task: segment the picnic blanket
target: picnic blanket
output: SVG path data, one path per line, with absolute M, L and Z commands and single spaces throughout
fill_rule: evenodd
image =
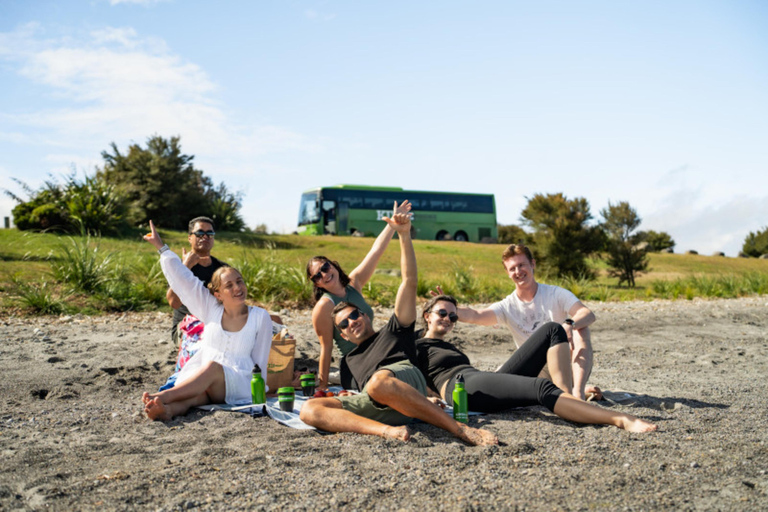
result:
M 297 390 L 294 405 L 293 411 L 289 412 L 280 409 L 277 397 L 267 398 L 266 404 L 248 404 L 244 405 L 212 404 L 198 406 L 199 409 L 210 411 L 216 410 L 247 413 L 253 416 L 262 416 L 266 414 L 271 418 L 280 423 L 291 428 L 303 430 L 316 430 L 319 432 L 325 432 L 309 425 L 300 420 L 299 416 L 301 408 L 310 397 L 304 397 L 299 389 Z M 333 386 L 328 389 L 337 393 L 344 388 L 337 386 Z M 444 411 L 448 414 L 452 415 L 453 411 L 452 407 L 446 406 Z M 468 415 L 481 415 L 482 413 L 470 411 Z

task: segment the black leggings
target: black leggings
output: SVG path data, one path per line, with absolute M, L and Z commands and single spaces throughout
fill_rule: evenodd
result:
M 561 325 L 550 322 L 543 325 L 530 336 L 496 372 L 484 372 L 472 367 L 462 369 L 448 381 L 445 400 L 452 406 L 452 394 L 458 374 L 463 375 L 468 396 L 468 404 L 471 411 L 491 413 L 511 408 L 534 405 L 542 405 L 552 411 L 559 397 L 563 392 L 553 384 L 550 380 L 536 377 L 547 363 L 547 351 L 558 344 L 567 342 L 567 336 Z

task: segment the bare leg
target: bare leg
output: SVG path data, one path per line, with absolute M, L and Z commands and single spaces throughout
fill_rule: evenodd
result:
M 411 430 L 406 426 L 390 426 L 355 414 L 344 409 L 340 401 L 334 398 L 316 398 L 307 401 L 302 407 L 300 414 L 300 420 L 312 426 L 330 432 L 350 432 L 367 435 L 375 435 L 386 438 L 398 439 L 402 441 L 408 441 L 411 436 Z
M 591 335 L 588 327 L 582 329 L 573 331 L 573 341 L 572 364 L 573 383 L 572 394 L 578 399 L 585 400 L 586 396 L 585 394 L 586 384 L 592 370 L 593 362 L 593 353 L 591 341 Z
M 168 420 L 177 415 L 183 414 L 193 406 L 211 403 L 219 403 L 224 401 L 226 396 L 226 384 L 223 369 L 219 363 L 211 362 L 204 365 L 192 376 L 182 383 L 170 389 L 155 394 L 143 393 L 142 398 L 145 408 L 145 413 L 152 419 Z
M 590 424 L 600 424 L 613 425 L 619 428 L 632 432 L 649 432 L 657 430 L 657 425 L 627 414 L 608 410 L 582 401 L 569 394 L 564 393 L 558 399 L 554 407 L 555 414 L 567 420 L 579 423 Z
M 552 347 L 547 350 L 547 367 L 549 371 L 549 376 L 554 384 L 566 393 L 571 393 L 574 386 L 571 362 L 571 353 L 569 344 L 565 343 L 560 343 Z
M 409 417 L 416 418 L 448 431 L 469 444 L 476 445 L 487 445 L 498 444 L 498 436 L 487 430 L 473 428 L 456 421 L 448 415 L 438 406 L 431 402 L 417 390 L 406 383 L 395 378 L 389 370 L 380 370 L 373 375 L 366 388 L 369 395 L 378 402 L 388 406 Z

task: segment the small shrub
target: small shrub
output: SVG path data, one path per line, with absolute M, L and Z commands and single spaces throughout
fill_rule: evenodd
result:
M 9 295 L 20 305 L 30 309 L 39 314 L 59 314 L 65 311 L 65 301 L 67 297 L 60 298 L 56 297 L 54 291 L 48 282 L 37 283 L 21 281 L 16 275 L 11 278 L 11 287 Z
M 78 291 L 89 292 L 97 291 L 106 281 L 110 273 L 111 254 L 104 254 L 99 251 L 99 243 L 92 244 L 90 234 L 78 238 L 68 237 L 58 244 L 58 259 L 52 260 L 51 269 L 54 277 L 60 281 L 70 284 Z

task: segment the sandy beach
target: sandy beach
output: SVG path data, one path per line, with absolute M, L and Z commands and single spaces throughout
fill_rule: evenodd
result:
M 0 510 L 231 510 L 235 509 L 332 510 L 761 510 L 768 508 L 768 400 L 764 384 L 768 370 L 768 296 L 728 300 L 665 301 L 588 304 L 598 316 L 592 332 L 596 364 L 590 382 L 612 393 L 615 401 L 600 403 L 658 423 L 659 432 L 635 435 L 612 427 L 578 425 L 564 421 L 539 406 L 472 418 L 471 424 L 493 430 L 502 441 L 498 447 L 470 447 L 430 425 L 416 424 L 414 438 L 408 443 L 350 434 L 325 435 L 286 428 L 266 417 L 255 418 L 238 413 L 194 411 L 169 423 L 151 422 L 141 416 L 141 391 L 154 391 L 172 371 L 176 350 L 169 340 L 170 312 L 84 317 L 3 318 L 0 322 L 0 393 L 3 405 L 0 417 Z M 491 369 L 506 360 L 515 345 L 506 329 L 458 325 L 453 337 L 479 368 Z M 297 356 L 305 365 L 320 355 L 307 310 L 278 311 L 297 340 Z M 377 326 L 391 311 L 377 310 Z

